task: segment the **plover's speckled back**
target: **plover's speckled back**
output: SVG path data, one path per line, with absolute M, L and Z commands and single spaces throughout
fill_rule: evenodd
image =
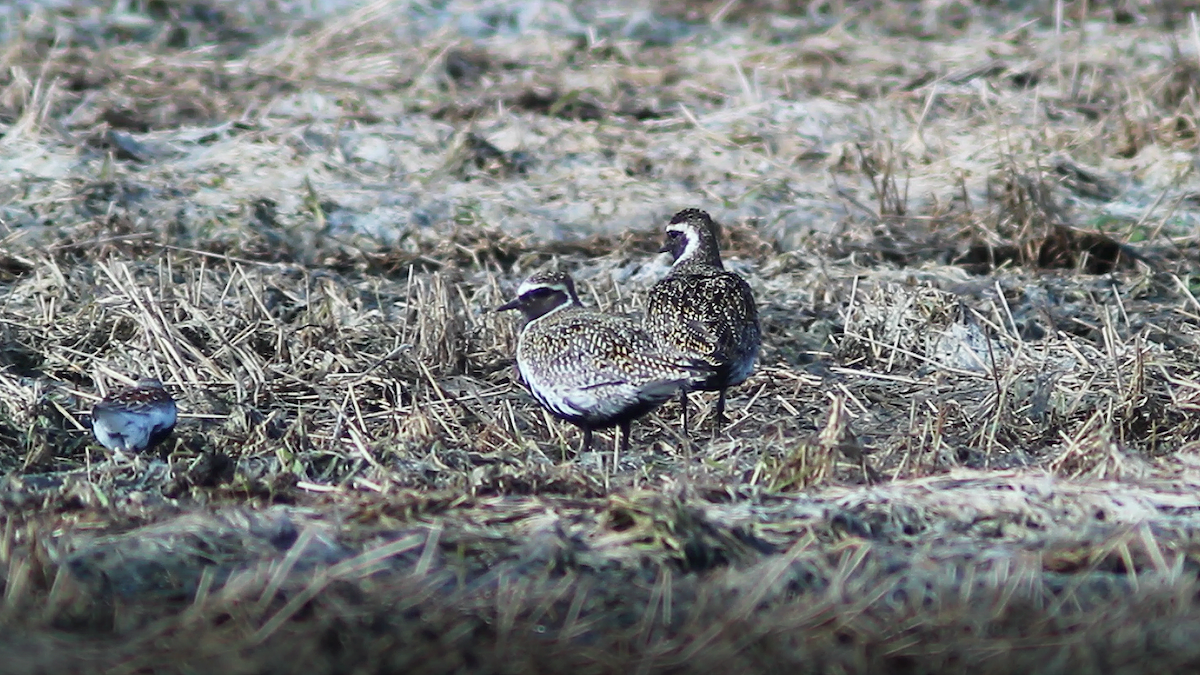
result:
M 528 321 L 518 337 L 516 360 L 520 373 L 535 398 L 554 415 L 581 427 L 584 436 L 581 448 L 585 451 L 591 447 L 592 430 L 620 426 L 620 451 L 628 451 L 630 423 L 670 399 L 679 388 L 709 376 L 707 368 L 681 356 L 667 355 L 636 321 L 584 308 L 580 302 L 570 275 L 558 272 L 544 272 L 533 275 L 518 288 L 518 297 L 496 310 L 520 309 Z
M 653 287 L 648 298 L 644 326 L 667 349 L 710 365 L 713 373 L 702 383 L 689 389 L 719 392 L 716 414 L 717 429 L 724 423 L 726 388 L 742 383 L 749 377 L 759 353 L 761 336 L 755 299 L 747 282 L 735 273 L 725 270 L 720 256 L 717 228 L 708 213 L 698 209 L 685 209 L 674 215 L 666 229 L 666 242 L 661 251 L 672 253 L 675 259 L 671 272 Z M 687 434 L 687 389 L 680 396 L 683 412 L 683 431 Z
M 151 449 L 169 436 L 175 425 L 177 414 L 176 402 L 157 379 L 142 378 L 136 386 L 113 392 L 95 405 L 92 412 L 92 429 L 98 441 L 119 456 L 125 452 L 140 452 Z

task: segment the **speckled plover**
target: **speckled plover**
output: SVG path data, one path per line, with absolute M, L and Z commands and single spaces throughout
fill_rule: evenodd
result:
M 517 298 L 496 310 L 520 309 L 528 321 L 519 334 L 516 357 L 518 370 L 535 398 L 554 415 L 578 426 L 583 432 L 581 451 L 590 449 L 593 430 L 620 426 L 619 452 L 628 451 L 631 422 L 667 401 L 682 387 L 705 380 L 710 374 L 707 367 L 683 356 L 666 354 L 638 323 L 633 320 L 588 309 L 581 305 L 570 275 L 558 272 L 536 273 L 519 286 Z
M 666 242 L 661 251 L 670 253 L 676 258 L 670 273 L 653 287 L 648 298 L 644 327 L 659 341 L 663 348 L 709 365 L 713 373 L 701 383 L 681 390 L 680 401 L 683 408 L 683 433 L 687 435 L 687 390 L 718 391 L 716 430 L 724 424 L 726 389 L 744 382 L 753 370 L 761 344 L 761 335 L 755 299 L 747 282 L 738 275 L 725 269 L 720 256 L 717 227 L 707 212 L 697 209 L 686 209 L 675 213 L 666 228 Z

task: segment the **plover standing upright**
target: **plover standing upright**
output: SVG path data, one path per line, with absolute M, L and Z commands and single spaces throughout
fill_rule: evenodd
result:
M 177 414 L 175 402 L 158 379 L 143 378 L 138 381 L 137 386 L 113 392 L 95 405 L 92 412 L 92 427 L 97 440 L 119 457 L 125 452 L 140 452 L 151 449 L 169 436 L 175 425 Z
M 725 269 L 720 256 L 717 227 L 707 212 L 697 209 L 685 209 L 675 214 L 666 228 L 666 242 L 660 252 L 670 252 L 675 258 L 672 271 L 652 288 L 648 298 L 644 326 L 667 349 L 709 365 L 713 372 L 705 381 L 680 391 L 680 401 L 683 408 L 683 433 L 688 436 L 687 390 L 719 391 L 716 413 L 716 430 L 724 423 L 726 389 L 746 381 L 753 369 L 761 344 L 761 335 L 755 299 L 747 282 L 737 274 Z
M 570 275 L 558 272 L 536 273 L 519 286 L 517 299 L 498 307 L 497 311 L 520 309 L 528 321 L 519 334 L 516 355 L 517 366 L 534 397 L 555 416 L 577 425 L 583 431 L 582 452 L 591 447 L 593 430 L 616 426 L 620 428 L 619 452 L 628 451 L 631 422 L 669 400 L 680 388 L 708 378 L 708 368 L 683 356 L 667 354 L 635 320 L 587 309 L 581 305 Z

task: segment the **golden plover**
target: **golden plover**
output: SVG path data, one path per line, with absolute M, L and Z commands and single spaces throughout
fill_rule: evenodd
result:
M 175 425 L 177 414 L 176 402 L 157 379 L 143 378 L 138 381 L 137 386 L 113 392 L 94 406 L 92 413 L 92 427 L 97 440 L 119 457 L 125 452 L 139 452 L 151 449 L 169 436 Z
M 761 336 L 755 299 L 747 282 L 735 273 L 725 270 L 720 256 L 717 227 L 707 212 L 697 209 L 685 209 L 675 214 L 666 228 L 666 242 L 660 252 L 669 252 L 676 258 L 670 273 L 653 287 L 649 295 L 644 326 L 668 350 L 709 365 L 713 372 L 707 379 L 680 391 L 684 437 L 688 434 L 687 390 L 718 391 L 716 430 L 724 423 L 726 388 L 745 382 L 753 369 L 761 344 Z
M 619 453 L 628 451 L 631 422 L 669 400 L 680 388 L 705 379 L 710 373 L 704 364 L 696 364 L 684 356 L 668 356 L 636 321 L 584 308 L 579 300 L 571 276 L 558 272 L 536 273 L 519 286 L 517 298 L 497 308 L 497 311 L 520 309 L 528 321 L 519 334 L 516 357 L 517 368 L 535 398 L 555 416 L 577 425 L 583 432 L 581 452 L 590 449 L 593 430 L 620 426 Z

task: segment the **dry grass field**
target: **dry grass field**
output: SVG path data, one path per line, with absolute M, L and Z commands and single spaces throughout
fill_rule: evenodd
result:
M 0 8 L 0 665 L 2 673 L 959 673 L 1168 673 L 1200 670 L 1200 3 L 1178 0 L 1077 0 L 1050 4 L 977 0 L 661 0 L 657 3 L 452 0 L 445 2 L 18 0 Z M 757 372 L 730 395 L 731 424 L 713 439 L 683 443 L 674 402 L 634 424 L 634 450 L 613 462 L 611 433 L 598 436 L 598 451 L 576 456 L 579 431 L 548 416 L 517 381 L 512 361 L 518 319 L 494 311 L 529 273 L 555 264 L 574 273 L 586 304 L 634 316 L 669 261 L 656 253 L 669 215 L 694 205 L 720 220 L 727 264 L 748 278 L 759 300 L 765 343 Z M 159 376 L 179 401 L 182 419 L 169 442 L 133 463 L 111 464 L 89 431 L 91 404 L 141 375 Z M 697 425 L 711 425 L 715 395 L 695 395 Z

